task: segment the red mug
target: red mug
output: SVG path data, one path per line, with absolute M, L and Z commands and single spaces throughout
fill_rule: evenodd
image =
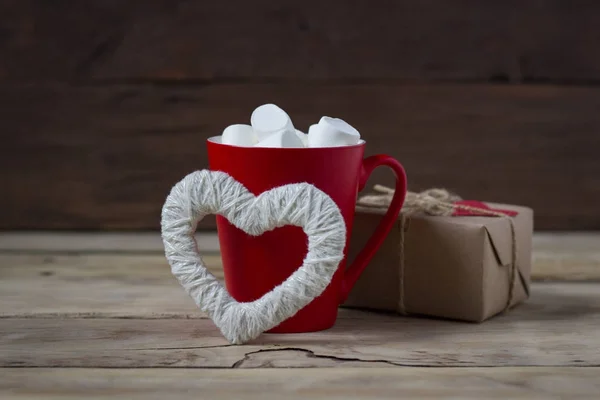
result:
M 391 229 L 401 210 L 407 190 L 406 174 L 401 164 L 392 157 L 385 155 L 375 155 L 364 159 L 365 142 L 350 146 L 313 148 L 275 148 L 239 147 L 220 143 L 220 136 L 207 139 L 209 168 L 227 173 L 256 195 L 282 185 L 304 182 L 310 183 L 328 195 L 338 206 L 346 224 L 347 236 L 343 259 L 325 291 L 297 313 L 268 332 L 277 333 L 312 332 L 330 328 L 336 323 L 338 308 L 346 299 L 351 289 Z M 217 227 L 226 287 L 233 298 L 240 302 L 249 302 L 258 299 L 281 283 L 300 267 L 307 252 L 307 237 L 300 227 L 287 226 L 267 232 L 257 237 L 251 236 L 229 223 L 223 216 L 216 216 Z M 357 197 L 375 168 L 384 165 L 390 167 L 396 176 L 396 190 L 389 209 L 370 239 L 351 265 L 346 269 L 347 249 L 353 222 Z

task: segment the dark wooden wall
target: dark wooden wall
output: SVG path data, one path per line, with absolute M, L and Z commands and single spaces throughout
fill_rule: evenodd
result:
M 61 0 L 1 0 L 0 5 L 0 229 L 158 229 L 161 206 L 170 187 L 186 173 L 206 166 L 205 139 L 232 123 L 246 122 L 255 106 L 272 101 L 287 110 L 298 128 L 305 129 L 324 115 L 340 116 L 356 126 L 367 140 L 369 154 L 384 152 L 397 157 L 406 167 L 412 191 L 441 185 L 470 198 L 528 205 L 536 211 L 536 229 L 600 229 L 600 2 L 556 0 L 462 1 L 289 1 Z M 370 182 L 390 184 L 390 175 L 379 171 Z

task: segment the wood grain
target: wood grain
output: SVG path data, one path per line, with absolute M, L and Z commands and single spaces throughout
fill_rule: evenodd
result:
M 11 232 L 0 232 L 0 253 L 26 256 L 24 260 L 0 258 L 0 267 L 16 262 L 34 267 L 47 261 L 47 256 L 60 254 L 64 256 L 84 254 L 88 257 L 94 257 L 99 254 L 111 255 L 112 264 L 117 265 L 121 263 L 118 257 L 122 255 L 142 254 L 150 259 L 150 264 L 163 266 L 164 262 L 164 248 L 159 232 L 131 232 L 127 233 L 117 232 L 49 232 L 31 231 Z M 533 236 L 532 263 L 532 280 L 550 280 L 591 281 L 600 280 L 600 234 L 596 232 L 537 232 Z M 208 231 L 195 234 L 198 247 L 203 253 L 218 253 L 220 247 L 216 232 Z M 219 257 L 215 255 L 209 260 L 212 267 L 217 268 L 221 265 Z M 128 263 L 127 259 L 122 261 Z
M 110 316 L 145 315 L 149 317 L 168 317 L 172 315 L 195 317 L 203 315 L 171 274 L 169 265 L 163 255 L 121 254 L 67 254 L 48 253 L 44 254 L 0 254 L 0 291 L 2 300 L 0 304 L 0 315 L 45 314 L 73 314 L 81 316 L 97 315 Z M 219 279 L 223 279 L 223 271 L 219 254 L 206 253 L 203 257 L 212 273 Z
M 244 346 L 229 346 L 211 321 L 200 314 L 174 281 L 152 235 L 93 234 L 80 237 L 66 234 L 49 237 L 39 233 L 30 237 L 22 233 L 0 235 L 0 397 L 8 399 L 117 398 L 139 399 L 190 398 L 277 398 L 409 398 L 595 398 L 600 389 L 600 331 L 600 282 L 533 283 L 531 299 L 509 313 L 478 324 L 409 317 L 340 308 L 337 324 L 330 330 L 310 334 L 264 335 Z M 596 234 L 538 234 L 533 241 L 543 263 L 557 258 L 567 270 L 569 265 L 592 265 L 597 255 Z M 222 278 L 218 254 L 210 253 L 205 257 L 215 274 Z M 201 235 L 201 243 L 213 243 L 209 235 Z
M 0 108 L 3 144 L 0 148 L 0 179 L 5 193 L 0 199 L 0 229 L 158 229 L 161 207 L 170 188 L 187 173 L 208 166 L 204 140 L 234 122 L 247 122 L 252 108 L 266 102 L 275 102 L 290 112 L 298 128 L 305 130 L 325 112 L 346 119 L 356 126 L 367 140 L 367 154 L 388 153 L 402 161 L 407 171 L 411 191 L 441 185 L 468 198 L 522 204 L 534 208 L 536 229 L 600 229 L 600 213 L 595 200 L 600 197 L 600 168 L 596 150 L 600 145 L 600 88 L 563 86 L 430 85 L 293 83 L 277 84 L 256 84 L 67 86 L 58 84 L 38 85 L 0 84 L 0 98 L 6 99 Z M 391 184 L 391 173 L 378 169 L 368 184 Z M 202 228 L 214 228 L 214 218 L 202 222 Z
M 129 399 L 179 399 L 198 398 L 200 393 L 203 398 L 220 399 L 304 399 L 330 399 L 334 398 L 355 399 L 396 399 L 400 396 L 407 399 L 438 399 L 451 397 L 465 399 L 544 399 L 553 398 L 590 399 L 595 397 L 600 390 L 598 379 L 600 368 L 587 368 L 547 367 L 535 368 L 506 367 L 489 369 L 473 368 L 409 368 L 359 370 L 355 369 L 247 370 L 205 370 L 201 371 L 185 369 L 118 370 L 104 369 L 4 369 L 0 378 L 0 394 L 5 400 L 60 399 L 67 397 L 102 399 L 113 399 L 117 396 L 125 396 Z
M 202 316 L 171 275 L 158 233 L 119 233 L 115 234 L 101 233 L 76 234 L 60 233 L 0 233 L 0 290 L 2 300 L 0 304 L 0 316 L 46 315 L 95 316 L 113 317 L 142 316 L 149 318 L 186 316 L 193 319 Z M 592 233 L 547 234 L 536 233 L 534 237 L 532 277 L 533 281 L 600 281 L 600 236 Z M 224 277 L 215 234 L 198 235 L 199 246 L 210 271 L 220 279 Z
M 179 0 L 126 1 L 108 0 L 47 2 L 40 0 L 11 0 L 0 3 L 0 79 L 29 81 L 142 80 L 287 79 L 361 79 L 429 81 L 437 80 L 546 81 L 588 82 L 600 79 L 600 58 L 595 46 L 600 39 L 600 4 L 588 1 L 565 2 L 561 0 L 485 2 L 470 0 L 451 4 L 443 0 L 411 1 L 382 1 L 375 8 L 367 1 L 356 2 L 303 0 L 282 3 L 269 1 L 188 2 Z
M 543 280 L 600 281 L 600 235 L 594 232 L 586 233 L 563 233 L 556 232 L 543 234 L 534 234 L 533 240 L 532 269 L 532 280 Z
M 120 254 L 139 254 L 164 256 L 164 245 L 161 238 L 160 232 L 155 231 L 119 232 L 104 232 L 100 231 L 92 232 L 44 231 L 6 231 L 0 233 L 0 252 L 8 252 L 18 254 L 46 253 L 71 254 L 97 254 L 101 253 L 116 256 Z M 205 232 L 198 232 L 194 235 L 199 249 L 204 252 L 217 253 L 220 249 L 218 236 L 215 230 Z
M 103 318 L 101 314 L 82 319 L 80 315 L 17 315 L 0 317 L 0 365 L 26 367 L 157 367 L 164 366 L 216 368 L 315 367 L 434 366 L 600 366 L 600 331 L 600 283 L 575 283 L 571 284 L 533 284 L 531 300 L 507 314 L 499 316 L 481 324 L 474 324 L 422 318 L 404 318 L 396 315 L 341 309 L 337 323 L 332 329 L 314 333 L 277 335 L 265 334 L 245 346 L 229 346 L 210 319 L 200 318 L 190 319 L 183 306 L 179 318 L 145 318 L 153 315 L 142 308 L 133 310 L 130 303 L 135 301 L 136 292 L 130 291 L 130 298 L 123 301 L 122 312 L 130 315 L 122 318 Z M 173 294 L 156 288 L 151 294 L 169 304 L 166 298 Z M 119 297 L 119 291 L 110 286 L 110 297 Z M 3 298 L 2 308 L 10 307 L 11 299 Z M 156 311 L 167 311 L 158 300 Z M 32 300 L 31 311 L 36 310 L 36 300 Z M 90 300 L 95 298 L 90 289 Z
M 118 233 L 114 234 L 104 233 L 73 234 L 69 233 L 2 233 L 0 237 L 0 292 L 3 300 L 0 304 L 0 316 L 39 314 L 51 315 L 64 314 L 84 316 L 122 316 L 169 317 L 185 315 L 192 318 L 200 316 L 193 303 L 181 289 L 171 274 L 158 233 Z M 600 235 L 591 233 L 556 233 L 550 234 L 536 233 L 534 237 L 532 277 L 533 281 L 600 281 Z M 206 263 L 213 274 L 222 280 L 223 273 L 216 235 L 205 233 L 197 238 Z

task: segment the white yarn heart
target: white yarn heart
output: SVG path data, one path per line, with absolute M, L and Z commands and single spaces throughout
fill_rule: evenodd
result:
M 257 337 L 292 316 L 322 293 L 329 284 L 342 258 L 346 239 L 346 227 L 339 208 L 329 196 L 314 186 L 306 183 L 284 185 L 255 196 L 240 183 L 224 172 L 201 170 L 188 175 L 173 187 L 163 206 L 161 223 L 163 244 L 173 274 L 202 311 L 206 312 L 227 340 L 233 344 L 241 344 Z M 221 215 L 247 234 L 256 236 L 273 229 L 287 225 L 301 226 L 308 237 L 308 251 L 301 267 L 283 282 L 259 299 L 252 302 L 238 303 L 206 268 L 197 247 L 194 235 L 198 221 L 210 214 Z

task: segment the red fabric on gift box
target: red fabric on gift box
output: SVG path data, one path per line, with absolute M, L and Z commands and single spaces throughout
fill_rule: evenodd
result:
M 508 216 L 515 216 L 518 214 L 516 211 L 499 209 L 491 208 L 486 204 L 482 202 L 474 200 L 460 200 L 453 204 L 466 206 L 495 212 L 502 213 Z M 478 212 L 474 210 L 468 210 L 457 208 L 453 212 L 452 216 L 490 216 L 483 211 L 482 212 Z

